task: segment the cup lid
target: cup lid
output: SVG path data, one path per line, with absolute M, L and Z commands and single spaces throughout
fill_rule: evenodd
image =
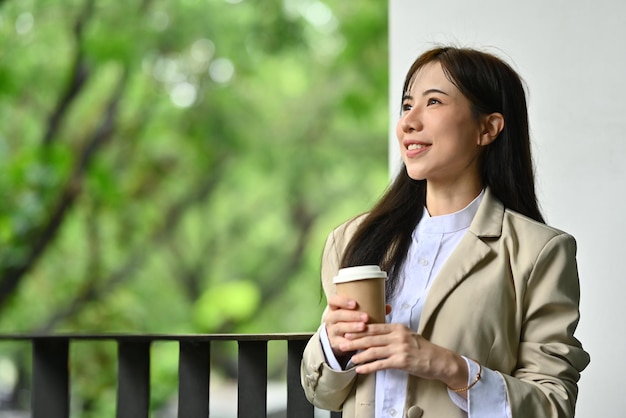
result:
M 375 278 L 387 278 L 387 273 L 381 270 L 379 266 L 375 265 L 362 265 L 364 266 L 359 266 L 344 268 L 339 270 L 337 275 L 333 279 L 333 283 L 341 283 L 364 279 Z

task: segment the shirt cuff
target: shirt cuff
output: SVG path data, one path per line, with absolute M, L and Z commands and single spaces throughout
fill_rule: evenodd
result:
M 468 413 L 468 418 L 474 417 L 489 418 L 511 418 L 511 414 L 507 397 L 504 379 L 499 373 L 490 369 L 483 367 L 480 380 L 468 391 L 468 399 L 448 389 L 448 392 L 451 399 L 459 408 Z M 463 357 L 468 367 L 469 374 L 468 385 L 474 381 L 475 377 L 479 371 L 479 365 L 475 362 L 465 357 Z
M 325 324 L 322 324 L 319 331 L 319 336 L 322 347 L 327 363 L 331 369 L 338 371 L 342 371 L 343 369 L 336 358 L 332 350 L 326 328 Z

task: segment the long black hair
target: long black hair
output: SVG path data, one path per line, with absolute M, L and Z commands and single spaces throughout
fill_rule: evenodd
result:
M 415 74 L 428 63 L 439 62 L 446 76 L 470 102 L 473 114 L 477 117 L 497 112 L 502 114 L 505 120 L 504 127 L 497 139 L 487 146 L 481 158 L 481 173 L 483 186 L 489 186 L 493 194 L 508 208 L 540 222 L 544 222 L 536 199 L 533 162 L 531 154 L 526 97 L 521 78 L 508 64 L 491 54 L 474 49 L 450 47 L 438 47 L 421 54 L 411 66 L 404 81 L 403 94 L 407 93 Z M 359 226 L 344 252 L 341 263 L 342 267 L 370 264 L 377 264 L 390 273 L 387 291 L 389 296 L 395 289 L 394 272 L 399 271 L 406 258 L 411 240 L 411 235 L 422 216 L 426 200 L 426 180 L 414 180 L 409 177 L 403 164 L 400 172 L 384 194 Z

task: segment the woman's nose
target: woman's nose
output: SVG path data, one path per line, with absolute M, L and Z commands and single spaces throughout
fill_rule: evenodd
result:
M 403 114 L 401 122 L 401 126 L 403 131 L 408 133 L 409 132 L 421 130 L 422 125 L 421 117 L 417 108 L 413 108 Z

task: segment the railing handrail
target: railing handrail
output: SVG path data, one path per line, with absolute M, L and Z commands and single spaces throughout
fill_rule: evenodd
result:
M 108 333 L 84 332 L 36 333 L 0 333 L 0 341 L 7 340 L 36 340 L 45 339 L 49 340 L 54 339 L 77 340 L 107 340 L 130 341 L 189 341 L 191 340 L 199 342 L 210 341 L 244 341 L 305 340 L 309 340 L 314 333 L 260 333 L 256 334 L 248 333 L 220 333 L 216 334 L 192 333 L 178 334 L 156 333 L 134 333 L 112 332 Z

